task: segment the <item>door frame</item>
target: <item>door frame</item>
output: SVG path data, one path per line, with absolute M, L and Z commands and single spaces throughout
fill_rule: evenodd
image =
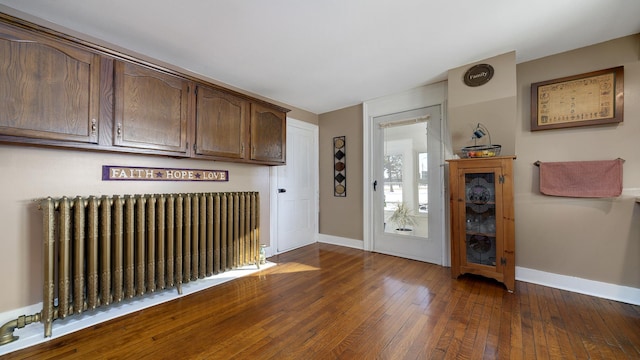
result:
M 373 162 L 373 138 L 375 129 L 373 125 L 373 118 L 386 115 L 431 106 L 440 104 L 442 113 L 441 136 L 444 147 L 446 127 L 447 90 L 447 82 L 442 82 L 409 90 L 405 92 L 376 99 L 363 103 L 363 234 L 364 250 L 373 251 L 374 231 L 375 227 L 373 209 L 374 200 L 373 185 L 375 178 Z M 442 266 L 450 266 L 450 251 L 449 232 L 447 225 L 445 208 L 444 157 L 447 150 L 443 148 L 441 153 L 440 176 L 442 184 L 442 192 L 440 208 L 440 232 L 436 231 L 432 232 L 434 240 L 441 241 L 442 255 Z
M 270 237 L 270 245 L 265 249 L 267 257 L 278 254 L 278 225 L 279 221 L 278 202 L 278 170 L 279 166 L 269 166 L 269 186 L 270 216 L 269 221 L 270 229 L 269 233 Z M 287 117 L 287 127 L 292 126 L 311 131 L 313 135 L 314 141 L 316 146 L 312 146 L 313 151 L 316 152 L 312 155 L 313 161 L 313 166 L 316 172 L 312 185 L 315 196 L 315 205 L 314 213 L 316 214 L 314 227 L 315 229 L 314 236 L 312 243 L 318 242 L 319 233 L 319 146 L 319 129 L 318 125 L 302 121 Z M 288 146 L 286 151 L 290 150 Z

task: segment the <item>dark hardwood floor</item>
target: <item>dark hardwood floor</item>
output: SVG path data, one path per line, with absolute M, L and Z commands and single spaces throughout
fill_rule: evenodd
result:
M 410 260 L 326 244 L 315 244 L 268 259 L 279 265 L 245 277 L 68 335 L 37 346 L 7 355 L 11 359 L 304 359 L 640 359 L 640 307 L 517 281 L 515 293 L 508 293 L 500 283 L 476 277 L 450 278 L 450 269 Z

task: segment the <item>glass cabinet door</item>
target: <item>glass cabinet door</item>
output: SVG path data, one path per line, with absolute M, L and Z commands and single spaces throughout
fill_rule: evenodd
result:
M 462 255 L 468 265 L 475 264 L 496 267 L 496 219 L 497 215 L 496 202 L 496 188 L 495 184 L 496 176 L 495 172 L 484 172 L 482 173 L 464 173 L 464 190 L 465 206 L 464 211 L 465 229 L 465 244 Z

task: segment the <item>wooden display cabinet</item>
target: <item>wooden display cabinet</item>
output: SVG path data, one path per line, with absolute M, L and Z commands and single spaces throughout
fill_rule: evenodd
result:
M 494 279 L 503 283 L 511 293 L 515 287 L 515 255 L 513 189 L 513 156 L 449 160 L 449 183 L 451 222 L 451 265 L 452 277 L 456 278 L 462 274 L 475 274 Z

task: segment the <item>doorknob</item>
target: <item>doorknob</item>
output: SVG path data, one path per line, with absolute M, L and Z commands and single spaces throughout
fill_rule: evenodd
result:
M 283 188 L 279 188 L 278 191 L 278 193 L 285 193 L 286 191 L 287 190 Z

